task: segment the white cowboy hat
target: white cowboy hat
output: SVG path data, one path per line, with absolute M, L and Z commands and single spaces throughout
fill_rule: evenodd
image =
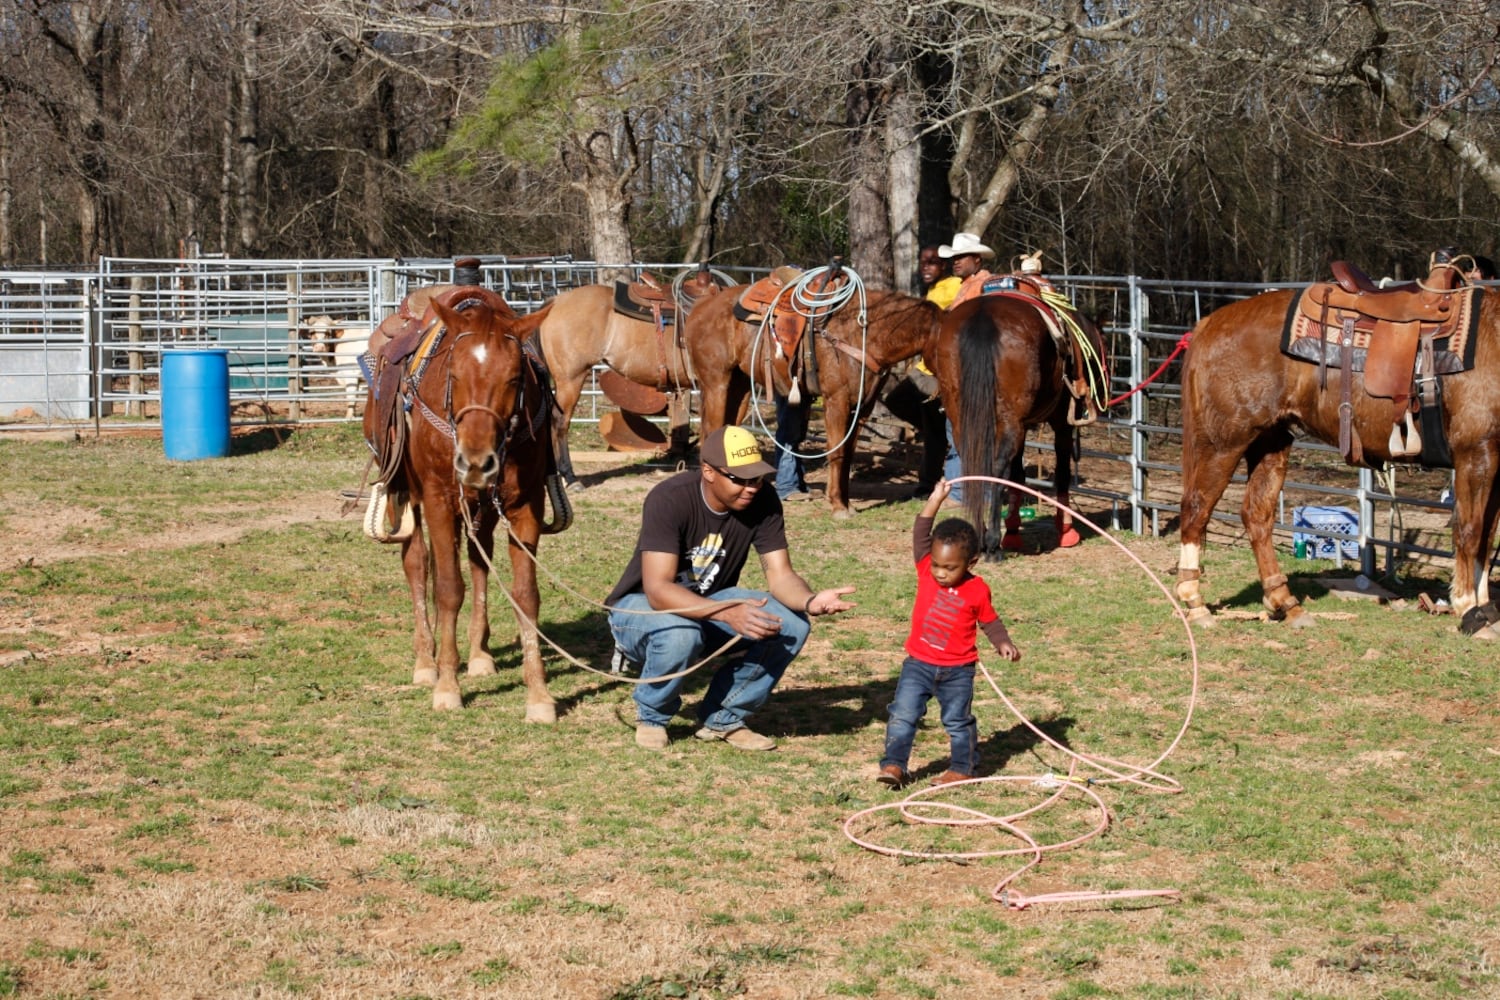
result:
M 984 258 L 995 258 L 995 251 L 982 243 L 976 234 L 964 232 L 955 234 L 952 245 L 941 245 L 938 250 L 939 257 L 947 259 L 967 254 L 977 254 Z

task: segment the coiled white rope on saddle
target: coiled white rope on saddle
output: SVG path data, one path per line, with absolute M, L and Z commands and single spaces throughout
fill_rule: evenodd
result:
M 821 452 L 805 453 L 776 441 L 759 410 L 759 405 L 774 394 L 774 386 L 762 396 L 757 396 L 757 374 L 761 345 L 770 330 L 770 339 L 779 354 L 781 345 L 774 338 L 774 314 L 777 303 L 789 296 L 795 312 L 809 320 L 807 337 L 815 334 L 815 320 L 820 317 L 830 317 L 854 299 L 858 300 L 857 323 L 861 334 L 860 353 L 865 355 L 868 344 L 868 312 L 866 288 L 862 279 L 852 268 L 840 265 L 837 270 L 849 278 L 831 288 L 813 287 L 821 279 L 833 272 L 834 268 L 826 266 L 803 272 L 795 283 L 784 286 L 766 309 L 752 342 L 749 362 L 750 394 L 750 411 L 758 428 L 771 439 L 778 449 L 802 460 L 828 457 L 841 449 L 856 431 L 864 401 L 868 368 L 861 363 L 860 387 L 844 436 Z M 794 376 L 787 398 L 791 405 L 801 405 L 801 392 L 798 377 Z

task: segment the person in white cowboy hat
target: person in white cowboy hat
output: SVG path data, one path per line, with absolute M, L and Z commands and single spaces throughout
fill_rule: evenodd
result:
M 951 260 L 953 276 L 960 278 L 962 282 L 957 294 L 949 308 L 953 308 L 961 303 L 982 293 L 984 282 L 993 275 L 984 266 L 984 261 L 995 258 L 995 252 L 981 241 L 975 233 L 960 232 L 955 235 L 951 245 L 945 244 L 940 246 L 938 252 L 940 257 Z

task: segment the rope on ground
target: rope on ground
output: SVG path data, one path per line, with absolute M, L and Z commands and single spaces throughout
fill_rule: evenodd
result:
M 1016 879 L 1040 862 L 1045 855 L 1078 846 L 1105 832 L 1111 820 L 1110 810 L 1096 788 L 1113 783 L 1129 784 L 1148 791 L 1176 794 L 1183 790 L 1181 784 L 1156 770 L 1179 745 L 1191 722 L 1199 691 L 1199 661 L 1193 633 L 1185 613 L 1169 588 L 1125 544 L 1078 512 L 1025 485 L 990 476 L 963 476 L 953 481 L 983 481 L 1023 491 L 1070 514 L 1120 549 L 1145 573 L 1166 598 L 1185 633 L 1191 658 L 1191 683 L 1182 725 L 1165 749 L 1147 765 L 1136 765 L 1104 756 L 1077 751 L 1054 740 L 1024 716 L 980 663 L 982 676 L 1014 716 L 1035 736 L 1070 760 L 1065 775 L 996 775 L 915 790 L 900 801 L 872 806 L 848 816 L 842 827 L 847 838 L 860 847 L 889 856 L 933 860 L 974 860 L 999 857 L 1024 857 L 1024 863 L 999 881 L 991 892 L 992 899 L 1014 911 L 1045 904 L 1158 899 L 1180 902 L 1181 892 L 1174 888 L 1097 891 L 1071 891 L 1025 896 L 1012 887 Z M 1023 846 L 1007 849 L 958 852 L 915 851 L 882 844 L 864 831 L 875 817 L 894 812 L 906 824 L 997 829 L 1017 839 Z M 1053 843 L 1043 843 L 1020 826 L 1018 822 L 1071 796 L 1085 799 L 1094 817 L 1092 828 L 1074 838 Z M 940 800 L 954 790 L 1016 784 L 1048 794 L 1042 802 L 1019 811 L 1001 815 Z

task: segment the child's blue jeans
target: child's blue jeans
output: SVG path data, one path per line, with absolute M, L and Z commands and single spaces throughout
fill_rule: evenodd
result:
M 908 656 L 902 666 L 895 693 L 890 705 L 882 766 L 894 764 L 907 771 L 918 723 L 924 716 L 929 699 L 936 696 L 940 709 L 942 725 L 950 737 L 950 770 L 969 776 L 976 775 L 979 764 L 978 728 L 972 710 L 973 692 L 976 669 L 974 664 L 956 667 L 936 666 Z

